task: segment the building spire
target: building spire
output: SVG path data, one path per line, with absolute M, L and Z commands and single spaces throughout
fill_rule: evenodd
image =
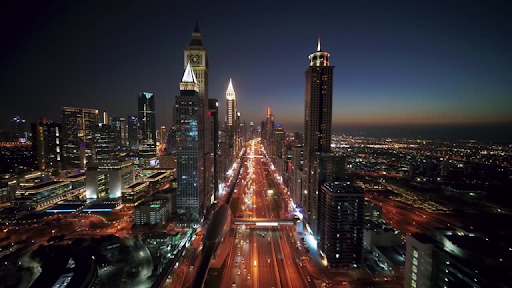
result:
M 232 84 L 232 80 L 230 77 L 230 80 L 227 91 L 226 92 L 226 98 L 229 100 L 234 100 L 235 98 L 235 92 Z
M 199 27 L 198 21 L 196 21 L 195 28 L 193 32 L 196 33 L 201 33 Z
M 191 66 L 190 62 L 188 62 L 187 66 L 185 71 L 181 82 L 186 83 L 197 83 L 196 77 Z
M 318 37 L 317 52 L 320 52 L 321 51 L 321 47 L 320 34 Z

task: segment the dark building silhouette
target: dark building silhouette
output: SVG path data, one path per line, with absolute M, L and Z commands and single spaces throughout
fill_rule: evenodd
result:
M 327 182 L 321 187 L 320 196 L 320 203 L 322 207 L 320 216 L 321 220 L 319 224 L 319 233 L 320 239 L 318 243 L 318 247 L 321 253 L 325 254 L 329 268 L 335 270 L 348 270 L 360 268 L 362 263 L 363 241 L 364 201 L 364 193 L 356 189 L 348 182 Z

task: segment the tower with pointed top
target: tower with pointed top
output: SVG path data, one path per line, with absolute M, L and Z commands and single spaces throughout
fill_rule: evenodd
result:
M 190 63 L 197 81 L 199 97 L 203 100 L 203 104 L 207 105 L 208 101 L 208 58 L 207 51 L 203 45 L 202 36 L 198 23 L 196 22 L 195 28 L 193 32 L 191 41 L 188 46 L 184 51 L 184 68 Z
M 318 176 L 319 168 L 318 157 L 319 153 L 326 153 L 330 152 L 331 140 L 332 114 L 333 71 L 334 67 L 330 65 L 329 61 L 330 53 L 321 50 L 320 41 L 319 37 L 318 42 L 317 51 L 311 54 L 309 58 L 310 65 L 305 72 L 305 91 L 304 146 L 304 180 L 305 186 L 302 205 L 309 225 L 315 237 L 318 237 L 319 213 L 319 195 L 320 185 Z
M 186 213 L 191 218 L 198 221 L 205 213 L 204 180 L 204 107 L 202 99 L 199 95 L 199 87 L 196 76 L 190 64 L 188 62 L 180 86 L 180 95 L 176 96 L 175 105 L 175 117 L 177 161 L 177 208 L 179 212 Z
M 230 151 L 230 153 L 227 157 L 228 165 L 230 165 L 234 159 L 236 144 L 236 133 L 238 130 L 236 123 L 237 113 L 237 108 L 236 97 L 231 78 L 226 92 L 226 121 L 227 143 L 227 151 Z
M 184 51 L 184 67 L 190 64 L 196 78 L 196 82 L 198 87 L 198 96 L 204 108 L 203 111 L 204 115 L 202 115 L 204 131 L 203 140 L 205 141 L 204 146 L 204 155 L 202 156 L 205 164 L 204 174 L 203 176 L 205 180 L 204 191 L 204 202 L 212 202 L 214 189 L 213 184 L 216 181 L 212 181 L 214 161 L 213 153 L 217 146 L 217 143 L 212 142 L 209 136 L 213 127 L 211 127 L 209 119 L 208 110 L 208 56 L 207 51 L 203 45 L 202 36 L 198 23 L 196 22 L 191 41 Z

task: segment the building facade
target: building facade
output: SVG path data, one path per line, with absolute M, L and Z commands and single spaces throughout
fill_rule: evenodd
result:
M 330 54 L 321 50 L 319 39 L 317 51 L 309 56 L 310 64 L 305 73 L 305 87 L 304 152 L 304 162 L 305 188 L 302 206 L 305 211 L 306 220 L 316 237 L 318 232 L 319 212 L 319 194 L 320 186 L 324 183 L 319 183 L 318 178 L 318 159 L 316 159 L 316 153 L 320 152 L 329 153 L 331 148 L 332 104 L 333 78 L 333 72 L 334 66 L 330 65 L 329 60 Z
M 32 142 L 33 148 L 37 158 L 38 169 L 44 171 L 51 169 L 62 169 L 61 162 L 62 158 L 61 149 L 61 140 L 62 126 L 48 119 L 42 118 L 38 118 L 36 123 L 32 123 L 32 133 L 33 137 Z
M 203 103 L 199 95 L 199 89 L 195 75 L 190 64 L 186 69 L 180 85 L 180 95 L 176 96 L 175 104 L 176 120 L 176 138 L 177 160 L 177 208 L 179 212 L 186 213 L 195 219 L 199 219 L 203 215 L 205 207 L 204 198 L 204 142 L 203 136 L 204 134 Z
M 322 220 L 319 224 L 319 233 L 320 239 L 318 243 L 318 247 L 322 254 L 326 257 L 329 268 L 333 270 L 350 270 L 360 268 L 363 262 L 362 254 L 363 252 L 363 232 L 364 210 L 364 193 L 356 189 L 348 182 L 327 182 L 321 187 L 320 202 L 322 207 L 320 216 Z
M 63 163 L 66 168 L 80 168 L 85 169 L 86 162 L 92 160 L 92 147 L 96 129 L 99 120 L 98 115 L 98 110 L 94 109 L 65 107 L 61 107 L 62 127 L 62 139 Z
M 118 198 L 122 196 L 122 189 L 127 186 L 135 182 L 134 165 L 132 161 L 125 161 L 123 162 L 111 162 L 103 163 L 99 162 L 93 163 L 89 163 L 86 172 L 86 198 L 91 200 L 99 198 Z
M 146 92 L 138 93 L 138 107 L 139 135 L 139 152 L 142 156 L 146 156 L 150 157 L 156 155 L 156 129 L 155 106 L 155 97 L 153 93 Z

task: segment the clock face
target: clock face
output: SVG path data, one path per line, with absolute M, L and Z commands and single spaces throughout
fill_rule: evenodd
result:
M 201 64 L 202 60 L 202 58 L 200 54 L 190 54 L 189 56 L 189 60 L 192 65 L 197 65 Z

